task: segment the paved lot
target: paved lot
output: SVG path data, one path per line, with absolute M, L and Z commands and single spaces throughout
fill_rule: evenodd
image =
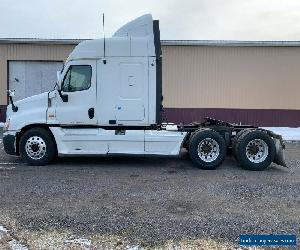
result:
M 83 158 L 62 159 L 47 167 L 33 167 L 22 164 L 18 158 L 11 157 L 4 155 L 2 142 L 0 142 L 0 249 L 10 249 L 12 239 L 31 249 L 102 249 L 108 248 L 131 249 L 163 247 L 171 249 L 175 246 L 198 248 L 233 249 L 237 247 L 240 233 L 287 233 L 300 235 L 300 145 L 289 143 L 286 151 L 289 170 L 275 165 L 263 172 L 253 172 L 240 169 L 231 157 L 216 171 L 205 171 L 195 168 L 184 153 L 181 159 L 171 158 L 134 158 L 130 157 L 104 158 Z M 1 233 L 1 226 L 5 227 L 9 232 Z

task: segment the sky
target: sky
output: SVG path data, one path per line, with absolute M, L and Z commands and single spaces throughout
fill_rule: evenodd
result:
M 102 24 L 102 13 L 105 13 L 105 32 L 107 37 L 111 36 L 115 30 L 127 22 L 143 14 L 151 13 L 155 19 L 160 19 L 161 39 L 180 40 L 300 40 L 300 0 L 294 0 L 20 0 L 19 0 L 0 0 L 0 38 L 46 38 L 50 39 L 99 38 L 103 37 Z

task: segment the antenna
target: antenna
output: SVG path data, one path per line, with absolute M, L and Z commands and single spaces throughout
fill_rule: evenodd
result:
M 105 35 L 105 16 L 103 12 L 102 24 L 103 26 L 103 34 L 104 40 L 103 38 L 104 44 L 104 59 L 106 55 L 106 50 Z

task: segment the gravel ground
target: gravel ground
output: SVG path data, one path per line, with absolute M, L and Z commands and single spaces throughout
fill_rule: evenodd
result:
M 0 233 L 0 249 L 10 249 L 9 243 L 13 239 L 31 249 L 135 249 L 146 248 L 187 249 L 237 249 L 240 233 L 262 234 L 296 234 L 299 238 L 300 228 L 300 144 L 288 143 L 286 153 L 289 169 L 273 165 L 264 172 L 254 172 L 242 170 L 230 156 L 217 171 L 206 171 L 195 168 L 185 154 L 180 158 L 137 158 L 129 157 L 99 158 L 77 158 L 61 159 L 50 166 L 36 167 L 26 166 L 17 158 L 5 155 L 0 134 L 0 225 L 6 228 L 9 233 Z

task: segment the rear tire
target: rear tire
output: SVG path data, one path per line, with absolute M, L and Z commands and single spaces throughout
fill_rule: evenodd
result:
M 236 134 L 236 135 L 232 140 L 232 153 L 235 159 L 237 160 L 236 155 L 237 154 L 236 151 L 236 146 L 239 139 L 245 132 L 249 131 L 249 129 L 244 129 L 240 131 Z
M 259 171 L 264 170 L 270 166 L 274 159 L 276 151 L 274 141 L 269 135 L 264 132 L 260 130 L 248 130 L 240 136 L 237 142 L 235 152 L 237 161 L 241 167 L 248 170 Z
M 195 164 L 200 168 L 207 170 L 211 170 L 215 169 L 224 161 L 226 154 L 226 144 L 224 138 L 220 134 L 213 130 L 209 129 L 201 129 L 193 133 L 191 137 L 189 144 L 189 153 L 190 157 Z
M 32 128 L 24 133 L 20 138 L 19 149 L 22 160 L 26 163 L 30 165 L 45 165 L 49 163 L 54 159 L 57 154 L 57 150 L 55 142 L 51 133 L 47 129 L 41 128 Z

